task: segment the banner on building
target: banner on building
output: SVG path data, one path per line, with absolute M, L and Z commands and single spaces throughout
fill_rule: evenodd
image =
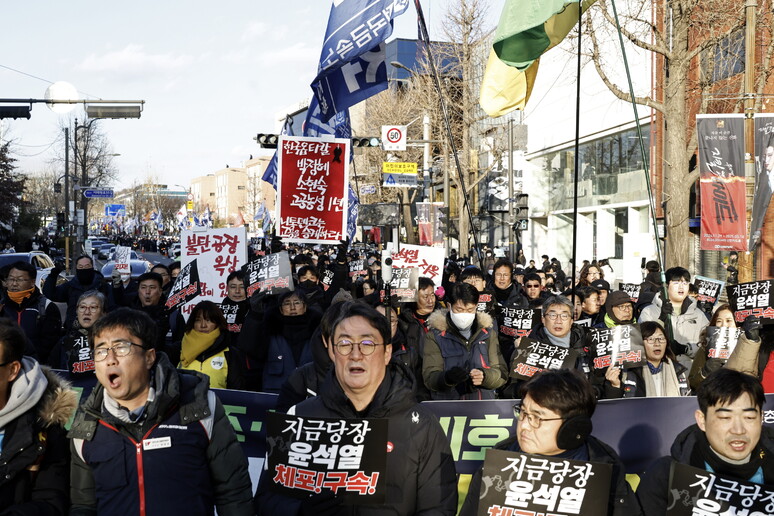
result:
M 521 339 L 510 365 L 510 377 L 524 380 L 528 380 L 537 373 L 544 370 L 566 368 L 570 369 L 574 368 L 578 355 L 577 351 L 547 343 L 539 342 L 525 337 Z
M 242 267 L 242 270 L 245 274 L 246 291 L 247 297 L 251 297 L 255 292 L 265 292 L 270 295 L 276 295 L 285 292 L 294 290 L 294 286 L 290 261 L 287 250 L 281 252 L 267 255 L 253 260 Z
M 348 505 L 365 504 L 376 504 L 384 502 L 386 490 L 385 478 L 387 446 L 387 419 L 353 419 L 311 418 L 272 412 L 267 413 L 267 439 L 273 444 L 269 448 L 267 474 L 271 475 L 270 489 L 297 498 L 305 498 L 323 491 L 331 491 Z
M 743 322 L 745 318 L 751 315 L 755 315 L 761 317 L 764 324 L 774 324 L 774 302 L 772 294 L 772 290 L 774 290 L 774 280 L 762 280 L 758 281 L 726 286 L 726 290 L 730 305 L 734 312 L 735 321 L 739 324 Z
M 168 311 L 173 310 L 199 296 L 201 290 L 201 286 L 197 262 L 198 260 L 194 259 L 182 267 L 168 295 L 165 306 Z
M 710 278 L 698 275 L 696 275 L 694 279 L 694 284 L 697 288 L 697 301 L 709 303 L 713 305 L 716 303 L 722 291 L 725 281 Z
M 200 282 L 200 294 L 198 299 L 193 302 L 189 302 L 181 307 L 183 315 L 186 320 L 196 303 L 205 300 L 209 300 L 219 304 L 227 294 L 227 278 L 230 273 L 241 268 L 247 262 L 247 241 L 246 230 L 243 226 L 233 228 L 209 228 L 203 231 L 184 230 L 181 235 L 181 264 L 185 266 L 196 258 Z
M 278 144 L 279 166 L 277 201 L 277 235 L 287 242 L 337 244 L 347 236 L 350 140 L 326 137 L 322 138 L 281 136 Z
M 774 488 L 734 478 L 727 478 L 708 471 L 672 461 L 668 494 L 667 516 L 728 515 L 747 516 L 769 515 L 774 513 Z
M 698 155 L 701 191 L 701 249 L 719 251 L 747 251 L 746 205 L 746 190 L 744 166 L 744 114 L 724 114 L 722 115 L 697 115 Z
M 402 244 L 399 251 L 391 255 L 393 268 L 419 268 L 419 277 L 427 277 L 431 279 L 436 287 L 441 286 L 445 256 L 445 248 Z M 384 264 L 386 256 L 382 256 L 382 264 Z
M 774 190 L 774 114 L 768 113 L 754 114 L 755 134 L 755 191 L 753 200 L 752 215 L 750 233 L 749 249 L 754 249 L 761 241 L 761 230 Z
M 444 237 L 441 225 L 441 213 L 439 209 L 443 207 L 443 203 L 437 202 L 416 202 L 417 216 L 417 222 L 419 241 L 420 245 L 436 247 L 444 247 Z
M 609 328 L 593 328 L 589 336 L 590 342 L 589 346 L 592 367 L 597 374 L 602 374 L 611 365 L 627 369 L 644 366 L 646 359 L 642 336 L 638 327 L 634 325 L 620 325 Z
M 612 473 L 612 465 L 579 461 L 491 449 L 486 452 L 482 475 L 480 496 L 478 507 L 478 516 L 507 515 L 538 515 L 565 516 L 582 514 L 587 515 L 598 515 L 607 514 Z

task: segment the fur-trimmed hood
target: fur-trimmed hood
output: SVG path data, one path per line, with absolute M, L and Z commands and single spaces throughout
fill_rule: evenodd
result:
M 444 332 L 449 330 L 449 320 L 447 317 L 449 310 L 447 309 L 440 309 L 433 312 L 428 318 L 427 322 L 429 328 Z M 476 312 L 476 330 L 483 328 L 492 328 L 493 324 L 493 319 L 489 314 L 482 312 Z
M 65 426 L 77 408 L 78 400 L 77 394 L 73 391 L 70 383 L 62 378 L 46 366 L 42 366 L 41 368 L 48 381 L 48 385 L 46 390 L 38 405 L 38 416 L 43 426 L 48 427 L 60 425 Z

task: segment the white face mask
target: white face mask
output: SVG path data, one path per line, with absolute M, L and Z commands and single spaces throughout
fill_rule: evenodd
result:
M 452 321 L 456 327 L 460 330 L 466 330 L 471 327 L 475 319 L 476 315 L 475 313 L 456 313 L 450 310 L 450 316 Z

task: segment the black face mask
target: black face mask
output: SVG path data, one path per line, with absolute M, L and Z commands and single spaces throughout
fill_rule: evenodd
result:
M 311 280 L 304 280 L 299 283 L 299 287 L 300 287 L 305 290 L 313 290 L 317 287 L 317 283 L 315 281 Z
M 87 269 L 76 269 L 76 277 L 78 281 L 82 284 L 88 285 L 92 283 L 94 279 L 96 271 L 92 268 Z

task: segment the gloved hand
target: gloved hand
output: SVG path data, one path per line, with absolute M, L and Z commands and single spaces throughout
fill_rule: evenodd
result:
M 272 238 L 270 245 L 270 250 L 271 254 L 274 254 L 279 252 L 282 251 L 282 243 L 281 238 L 275 236 L 275 237 Z
M 342 513 L 342 499 L 335 496 L 334 492 L 326 489 L 319 494 L 314 494 L 302 501 L 301 508 L 301 512 L 303 516 L 335 516 Z
M 337 254 L 336 261 L 339 263 L 347 263 L 347 253 L 349 245 L 349 240 L 348 238 L 344 240 L 341 240 L 339 245 L 337 247 Z
M 702 368 L 701 375 L 705 378 L 714 372 L 722 367 L 724 363 L 724 360 L 719 358 L 707 358 L 704 367 Z
M 674 307 L 670 301 L 667 300 L 662 303 L 661 311 L 659 317 L 660 320 L 665 322 L 674 312 Z
M 446 384 L 451 386 L 455 386 L 465 381 L 469 378 L 469 372 L 462 368 L 458 366 L 454 366 L 449 370 L 445 371 L 444 376 L 444 380 Z
M 760 332 L 762 325 L 761 318 L 758 316 L 751 315 L 746 317 L 743 323 L 742 328 L 748 340 L 758 341 L 760 338 Z
M 118 270 L 114 268 L 111 274 L 111 279 L 113 287 L 119 287 L 122 283 L 121 279 L 121 275 L 119 271 Z
M 683 355 L 687 354 L 690 349 L 690 345 L 683 344 L 673 341 L 670 344 L 670 345 L 675 355 Z
M 53 269 L 57 271 L 57 275 L 59 274 L 58 273 L 65 270 L 66 269 L 65 262 L 63 258 L 58 258 L 54 260 L 54 265 Z

